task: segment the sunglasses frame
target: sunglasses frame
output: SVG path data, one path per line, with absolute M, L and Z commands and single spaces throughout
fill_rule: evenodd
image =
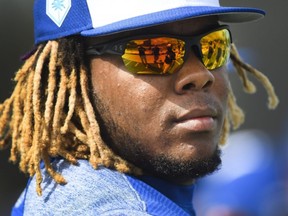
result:
M 121 57 L 125 52 L 126 46 L 129 41 L 142 39 L 145 40 L 152 38 L 162 37 L 171 38 L 184 41 L 185 42 L 185 46 L 184 47 L 185 53 L 183 57 L 183 59 L 184 63 L 187 58 L 187 54 L 189 50 L 194 51 L 195 54 L 203 64 L 203 55 L 201 49 L 201 45 L 200 43 L 201 39 L 211 33 L 221 30 L 225 29 L 227 30 L 229 34 L 230 44 L 232 44 L 232 37 L 230 29 L 228 25 L 221 25 L 216 28 L 210 29 L 210 30 L 200 34 L 191 36 L 182 36 L 170 34 L 149 34 L 145 35 L 145 34 L 122 38 L 118 40 L 113 40 L 103 43 L 93 45 L 89 45 L 86 50 L 86 54 L 89 56 L 100 56 L 106 54 L 120 55 Z

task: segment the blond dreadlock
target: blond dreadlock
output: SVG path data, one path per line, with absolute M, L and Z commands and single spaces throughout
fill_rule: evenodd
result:
M 266 90 L 268 95 L 268 109 L 275 109 L 279 102 L 278 98 L 271 83 L 267 77 L 262 73 L 248 64 L 243 62 L 236 48 L 235 44 L 232 44 L 231 49 L 231 53 L 230 57 L 235 68 L 242 82 L 243 86 L 245 92 L 251 94 L 256 92 L 256 88 L 254 84 L 250 81 L 247 75 L 247 72 L 254 76 L 263 86 Z M 230 125 L 232 124 L 234 130 L 238 128 L 244 121 L 245 116 L 241 108 L 237 105 L 235 96 L 230 85 L 230 91 L 228 97 L 228 111 L 223 125 L 222 134 L 220 140 L 220 144 L 225 144 L 230 130 Z
M 15 163 L 19 161 L 20 170 L 32 176 L 36 174 L 37 192 L 40 196 L 42 192 L 40 185 L 42 181 L 42 177 L 40 169 L 40 162 L 43 161 L 47 171 L 57 183 L 63 184 L 66 183 L 65 179 L 53 169 L 50 162 L 50 158 L 61 156 L 73 164 L 77 163 L 77 159 L 88 159 L 95 169 L 100 164 L 113 168 L 121 172 L 127 172 L 140 174 L 140 169 L 129 163 L 113 153 L 101 139 L 99 127 L 94 114 L 88 91 L 88 74 L 82 56 L 82 46 L 79 38 L 75 37 L 71 39 L 61 39 L 58 41 L 50 41 L 43 45 L 39 45 L 37 51 L 27 60 L 23 66 L 17 73 L 15 79 L 17 83 L 11 97 L 7 99 L 4 103 L 0 105 L 0 148 L 8 147 L 8 140 L 12 139 L 10 161 Z
M 88 70 L 85 66 L 81 37 L 70 37 L 48 42 L 40 45 L 35 53 L 27 59 L 23 66 L 17 73 L 15 78 L 16 84 L 14 91 L 10 97 L 0 105 L 0 148 L 7 148 L 11 139 L 11 154 L 9 160 L 15 163 L 19 161 L 19 166 L 21 171 L 31 176 L 36 175 L 37 191 L 38 195 L 42 194 L 41 186 L 42 178 L 39 162 L 44 161 L 45 168 L 51 177 L 59 184 L 65 184 L 66 182 L 62 175 L 56 172 L 51 165 L 50 158 L 60 156 L 73 164 L 77 163 L 77 159 L 87 159 L 95 169 L 100 164 L 127 173 L 141 174 L 141 170 L 118 156 L 105 144 L 100 135 L 100 131 L 89 96 Z M 231 59 L 243 83 L 244 89 L 250 93 L 255 91 L 255 87 L 247 78 L 246 71 L 255 76 L 267 90 L 269 97 L 269 108 L 276 108 L 278 100 L 269 81 L 264 75 L 241 60 L 234 45 L 232 45 Z M 237 104 L 231 87 L 228 102 L 229 109 L 224 122 L 220 143 L 224 144 L 229 133 L 231 123 L 236 129 L 244 120 L 244 114 Z

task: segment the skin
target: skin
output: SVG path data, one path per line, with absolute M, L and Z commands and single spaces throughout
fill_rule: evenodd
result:
M 178 184 L 190 184 L 195 178 L 203 176 L 216 170 L 221 161 L 219 156 L 218 143 L 227 107 L 228 88 L 229 84 L 225 66 L 212 71 L 207 70 L 191 50 L 184 65 L 177 73 L 166 76 L 144 75 L 134 75 L 126 71 L 120 56 L 112 55 L 106 55 L 92 58 L 90 67 L 92 88 L 94 103 L 103 138 L 117 154 L 141 168 L 148 174 L 155 175 L 172 181 Z M 98 38 L 90 38 L 87 43 L 100 43 L 104 41 L 136 34 L 169 34 L 189 36 L 196 35 L 219 25 L 215 17 L 206 17 L 166 24 L 126 33 Z

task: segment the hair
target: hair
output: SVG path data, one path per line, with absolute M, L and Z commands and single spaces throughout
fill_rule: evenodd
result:
M 0 149 L 10 148 L 10 162 L 18 163 L 21 171 L 32 176 L 36 175 L 36 188 L 38 195 L 42 194 L 41 184 L 42 176 L 39 165 L 43 163 L 48 174 L 59 184 L 65 184 L 66 182 L 63 176 L 55 171 L 51 164 L 51 158 L 61 157 L 73 164 L 77 164 L 77 159 L 87 159 L 96 170 L 100 164 L 121 172 L 140 175 L 143 171 L 114 153 L 104 142 L 100 134 L 100 129 L 94 111 L 89 92 L 90 85 L 89 80 L 89 67 L 85 59 L 83 43 L 81 36 L 73 36 L 46 42 L 37 46 L 35 51 L 27 58 L 15 77 L 15 87 L 10 97 L 0 104 Z M 247 73 L 256 77 L 266 89 L 269 97 L 268 107 L 272 109 L 276 107 L 278 103 L 273 87 L 266 76 L 241 60 L 234 43 L 231 48 L 231 59 L 243 84 L 244 90 L 249 93 L 254 93 L 256 89 L 252 82 L 248 79 Z M 244 122 L 244 113 L 237 104 L 231 87 L 230 86 L 228 100 L 228 111 L 224 121 L 220 144 L 224 144 L 228 136 L 231 125 L 234 130 Z

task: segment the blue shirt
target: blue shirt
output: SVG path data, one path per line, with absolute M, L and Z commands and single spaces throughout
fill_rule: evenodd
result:
M 122 216 L 146 216 L 150 215 L 159 216 L 184 216 L 195 215 L 192 203 L 193 185 L 189 186 L 179 186 L 156 178 L 144 176 L 141 179 L 102 167 L 96 170 L 92 168 L 88 161 L 81 159 L 76 167 L 61 159 L 53 161 L 53 167 L 64 176 L 68 183 L 65 185 L 59 185 L 42 169 L 43 179 L 41 186 L 43 191 L 42 196 L 38 196 L 36 192 L 36 185 L 35 177 L 30 180 L 25 190 L 19 198 L 12 211 L 12 216 L 21 215 L 68 215 L 83 216 L 81 215 Z

